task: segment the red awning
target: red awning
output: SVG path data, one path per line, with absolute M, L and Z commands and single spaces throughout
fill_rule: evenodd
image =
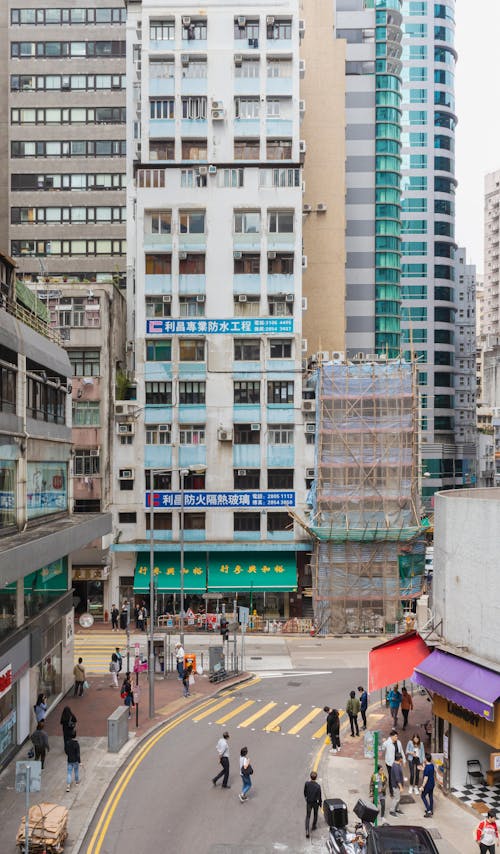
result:
M 409 678 L 415 669 L 431 652 L 419 634 L 415 631 L 410 631 L 372 649 L 369 654 L 369 668 L 368 689 L 369 693 Z

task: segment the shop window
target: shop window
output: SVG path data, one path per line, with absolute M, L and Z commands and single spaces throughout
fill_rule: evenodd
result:
M 61 678 L 62 672 L 62 644 L 59 643 L 51 652 L 50 655 L 46 656 L 39 665 L 39 686 L 38 693 L 44 693 L 48 699 L 60 693 L 62 689 L 62 682 Z

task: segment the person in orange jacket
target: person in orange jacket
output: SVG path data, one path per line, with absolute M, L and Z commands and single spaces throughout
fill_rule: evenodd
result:
M 486 818 L 479 823 L 476 829 L 476 841 L 479 845 L 481 854 L 495 854 L 495 847 L 499 837 L 497 824 L 495 819 L 496 817 L 494 810 L 489 810 Z

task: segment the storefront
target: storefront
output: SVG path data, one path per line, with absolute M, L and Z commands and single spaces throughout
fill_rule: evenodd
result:
M 98 621 L 104 620 L 106 595 L 106 590 L 109 574 L 109 568 L 100 566 L 83 566 L 75 565 L 72 571 L 72 584 L 74 591 L 74 600 L 75 612 L 78 616 L 83 613 L 89 613 Z
M 21 743 L 28 736 L 30 728 L 29 699 L 29 663 L 30 648 L 29 637 L 25 636 L 16 643 L 6 652 L 0 655 L 0 768 L 7 764 L 17 749 L 17 745 Z
M 443 754 L 443 787 L 447 790 L 462 790 L 467 782 L 467 761 L 478 760 L 485 775 L 496 767 L 495 753 L 500 750 L 500 674 L 476 659 L 472 661 L 442 649 L 436 649 L 415 668 L 412 680 L 433 693 L 433 713 L 435 718 L 434 739 L 436 751 Z M 493 777 L 488 774 L 489 779 L 493 782 Z

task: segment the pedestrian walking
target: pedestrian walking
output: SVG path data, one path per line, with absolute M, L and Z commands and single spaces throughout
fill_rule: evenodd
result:
M 128 709 L 128 717 L 131 718 L 131 707 L 135 705 L 130 677 L 130 672 L 127 672 L 123 681 L 120 691 L 120 695 L 124 702 L 124 704 Z
M 76 716 L 72 712 L 69 706 L 65 706 L 61 714 L 60 723 L 62 727 L 64 744 L 71 738 L 74 737 L 77 720 Z
M 251 778 L 254 772 L 248 756 L 248 749 L 246 746 L 240 749 L 240 773 L 242 780 L 242 791 L 239 795 L 239 798 L 242 803 L 248 799 L 248 793 L 252 785 L 252 780 Z
M 406 755 L 409 767 L 410 777 L 409 793 L 419 794 L 419 784 L 420 770 L 423 765 L 425 757 L 424 747 L 419 736 L 416 732 L 408 742 L 406 749 Z
M 188 664 L 183 671 L 182 681 L 184 693 L 184 697 L 189 697 L 190 695 L 189 686 L 190 688 L 190 679 L 192 672 L 192 664 Z
M 397 725 L 397 720 L 399 708 L 401 704 L 402 699 L 402 695 L 399 690 L 399 685 L 395 684 L 393 688 L 389 691 L 388 695 L 388 699 L 390 711 L 391 715 L 393 719 L 394 727 L 398 726 Z
M 140 631 L 144 631 L 144 615 L 142 607 L 138 609 L 137 620 L 137 629 Z
M 375 782 L 377 785 L 378 802 L 380 805 L 380 817 L 384 819 L 385 813 L 387 782 L 387 776 L 382 767 L 378 766 L 376 771 L 371 775 L 369 787 L 369 793 L 371 801 L 373 802 L 375 790 Z
M 177 669 L 179 679 L 182 679 L 182 675 L 184 670 L 184 660 L 185 654 L 183 646 L 179 642 L 175 644 L 176 667 Z
M 358 686 L 359 697 L 360 703 L 360 711 L 363 723 L 363 730 L 367 730 L 367 715 L 366 715 L 368 704 L 368 694 L 362 686 Z
M 405 730 L 408 725 L 408 718 L 410 710 L 413 710 L 413 701 L 411 696 L 405 687 L 402 688 L 401 710 L 403 718 L 403 725 L 402 729 Z
M 48 737 L 44 729 L 45 724 L 43 720 L 37 723 L 37 727 L 31 737 L 31 741 L 34 747 L 35 755 L 35 760 L 40 760 L 42 769 L 43 771 L 46 755 L 46 753 L 50 750 Z
M 401 743 L 398 738 L 398 734 L 396 730 L 392 729 L 388 738 L 383 742 L 382 747 L 384 754 L 384 760 L 386 765 L 389 790 L 391 797 L 393 797 L 393 790 L 391 776 L 391 771 L 395 756 L 397 750 L 403 756 L 403 749 Z
M 475 835 L 481 854 L 495 854 L 495 847 L 498 841 L 499 837 L 498 829 L 496 821 L 496 813 L 492 810 L 488 810 L 487 817 L 480 822 L 476 828 Z
M 74 680 L 74 697 L 83 695 L 84 683 L 86 678 L 85 669 L 83 665 L 83 661 L 82 657 L 79 657 L 78 662 L 73 668 Z
M 78 742 L 74 736 L 68 740 L 65 745 L 65 752 L 67 756 L 67 780 L 66 791 L 69 792 L 72 780 L 72 776 L 74 775 L 75 784 L 79 784 L 79 772 L 81 759 L 80 758 L 80 747 Z
M 351 691 L 346 706 L 346 711 L 348 715 L 351 729 L 351 737 L 359 736 L 359 730 L 358 719 L 357 717 L 360 711 L 360 700 L 355 696 L 355 691 Z
M 111 655 L 111 660 L 108 668 L 112 678 L 112 682 L 110 687 L 114 687 L 118 688 L 118 680 L 117 676 L 118 672 L 118 660 L 115 652 Z
M 318 811 L 322 804 L 322 793 L 320 784 L 317 781 L 317 772 L 311 771 L 310 776 L 310 780 L 306 781 L 304 788 L 304 795 L 306 802 L 306 808 L 305 831 L 306 838 L 310 837 L 310 821 L 311 811 L 313 814 L 313 821 L 311 831 L 316 830 L 317 826 Z
M 219 762 L 222 768 L 218 775 L 211 779 L 213 784 L 215 787 L 218 781 L 222 776 L 222 788 L 230 788 L 229 781 L 229 771 L 230 767 L 228 739 L 230 738 L 229 734 L 226 730 L 218 741 L 216 746 L 216 750 L 219 758 Z
M 45 718 L 47 709 L 46 696 L 44 693 L 40 693 L 37 698 L 36 704 L 34 706 L 34 712 L 37 723 L 42 722 Z
M 118 666 L 118 675 L 122 670 L 123 664 L 123 660 L 121 652 L 119 647 L 115 647 L 115 653 L 117 658 Z
M 393 797 L 392 808 L 389 813 L 394 816 L 403 814 L 403 811 L 399 808 L 400 800 L 404 787 L 404 782 L 402 766 L 403 755 L 397 750 L 391 770 L 391 780 L 393 792 Z
M 111 611 L 111 617 L 112 631 L 118 631 L 118 625 L 120 612 L 116 606 L 116 604 L 112 604 Z
M 330 738 L 332 747 L 331 746 L 331 751 L 335 753 L 341 749 L 339 732 L 340 728 L 340 721 L 339 714 L 337 709 L 325 706 L 323 710 L 327 714 L 326 723 L 326 730 L 327 734 Z
M 127 600 L 124 600 L 121 608 L 120 615 L 120 629 L 126 631 L 128 626 L 129 616 L 129 606 Z
M 430 753 L 425 753 L 425 763 L 423 769 L 423 777 L 421 791 L 421 798 L 423 802 L 425 810 L 424 817 L 428 818 L 433 816 L 433 810 L 434 804 L 433 799 L 433 795 L 435 784 L 435 768 L 432 761 L 432 757 Z

